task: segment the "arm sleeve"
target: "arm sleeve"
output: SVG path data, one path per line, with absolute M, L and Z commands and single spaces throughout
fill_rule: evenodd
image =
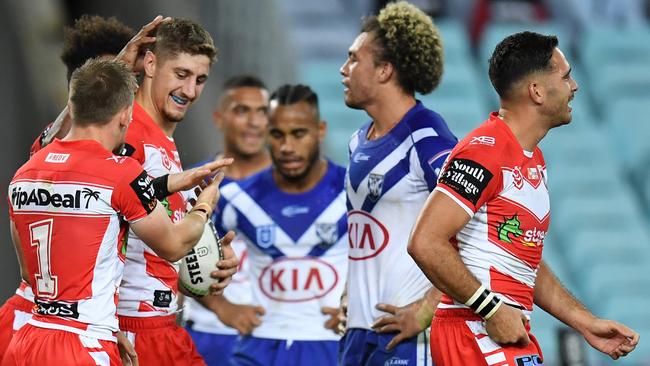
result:
M 126 220 L 130 222 L 135 222 L 145 217 L 154 210 L 158 202 L 155 196 L 151 178 L 147 174 L 139 165 L 134 162 L 124 173 L 124 178 L 115 188 L 112 198 L 112 203 L 114 208 L 123 215 Z
M 433 137 L 427 137 L 417 142 L 415 146 L 419 163 L 423 173 L 423 177 L 428 187 L 429 191 L 433 191 L 436 186 L 443 165 L 456 143 L 456 141 L 449 140 L 444 138 L 431 136 Z
M 494 157 L 499 155 L 495 150 L 487 151 L 482 145 L 470 145 L 451 153 L 442 169 L 436 189 L 451 197 L 457 203 L 472 217 L 484 204 L 499 194 L 503 184 L 501 170 L 498 162 Z

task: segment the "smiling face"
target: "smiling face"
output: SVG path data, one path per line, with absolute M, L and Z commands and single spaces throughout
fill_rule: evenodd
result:
M 305 101 L 287 105 L 272 105 L 270 114 L 269 137 L 270 151 L 275 170 L 287 181 L 297 181 L 305 179 L 312 170 L 320 155 L 320 143 L 324 137 L 325 129 L 324 124 L 319 121 L 315 108 Z
M 348 107 L 356 109 L 364 109 L 372 99 L 376 89 L 375 84 L 376 75 L 378 67 L 375 65 L 373 49 L 373 38 L 371 34 L 365 32 L 360 34 L 349 48 L 348 57 L 345 63 L 341 67 L 340 72 L 343 77 L 342 84 L 345 86 L 344 93 L 345 102 Z
M 160 59 L 155 59 L 157 57 L 148 51 L 145 60 L 145 70 L 151 79 L 151 90 L 153 105 L 164 122 L 180 122 L 184 117 L 190 105 L 199 97 L 202 92 L 208 77 L 210 66 L 210 59 L 204 55 L 193 55 L 186 53 L 181 53 Z
M 264 89 L 256 87 L 238 87 L 227 90 L 218 109 L 213 116 L 218 127 L 223 133 L 227 150 L 241 156 L 248 157 L 262 153 L 265 147 L 265 140 L 268 124 L 268 92 Z
M 545 84 L 547 96 L 541 110 L 541 112 L 554 124 L 550 127 L 556 127 L 570 123 L 572 118 L 571 114 L 572 110 L 569 104 L 578 88 L 577 82 L 571 77 L 571 68 L 563 53 L 558 48 L 554 48 L 550 63 L 552 66 L 551 70 L 545 73 Z

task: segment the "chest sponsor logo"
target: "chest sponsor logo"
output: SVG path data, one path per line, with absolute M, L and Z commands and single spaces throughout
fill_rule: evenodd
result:
M 305 206 L 293 205 L 289 206 L 285 206 L 281 211 L 281 214 L 286 217 L 292 218 L 296 216 L 296 215 L 305 214 L 309 213 L 309 207 Z
M 65 163 L 68 159 L 70 155 L 71 154 L 57 153 L 50 153 L 45 157 L 45 162 L 52 163 Z
M 256 227 L 256 242 L 260 247 L 265 249 L 271 247 L 275 243 L 276 231 L 276 224 L 271 224 L 269 225 L 264 225 Z
M 12 188 L 11 201 L 13 206 L 19 210 L 24 206 L 40 206 L 42 207 L 49 206 L 57 208 L 61 207 L 78 209 L 83 208 L 87 209 L 92 200 L 98 201 L 100 197 L 100 192 L 89 188 L 78 189 L 71 193 L 56 193 L 44 188 L 37 188 L 23 191 L 21 186 Z
M 77 319 L 79 318 L 78 308 L 78 304 L 75 302 L 72 303 L 59 301 L 45 302 L 35 299 L 35 312 L 40 315 L 49 316 L 54 316 L 70 318 Z
M 383 252 L 389 241 L 389 232 L 382 223 L 366 212 L 360 211 L 351 211 L 348 216 L 348 234 L 349 248 L 348 255 L 350 260 L 363 260 L 372 258 Z
M 338 229 L 336 223 L 315 223 L 315 230 L 318 237 L 321 241 L 320 245 L 329 247 L 336 243 L 338 236 Z
M 364 153 L 360 152 L 355 154 L 354 153 L 353 161 L 356 163 L 358 163 L 362 161 L 368 161 L 370 158 L 370 156 Z
M 544 239 L 547 231 L 535 228 L 526 230 L 521 229 L 521 223 L 517 215 L 514 215 L 509 218 L 505 217 L 503 222 L 498 223 L 497 230 L 497 236 L 500 241 L 511 244 L 515 238 L 519 238 L 521 244 L 527 247 L 537 247 L 543 244 Z
M 394 356 L 384 362 L 384 366 L 409 365 L 410 360 L 408 359 L 403 359 L 396 356 Z
M 153 305 L 156 307 L 169 307 L 172 301 L 172 291 L 170 290 L 155 290 L 154 293 L 154 298 Z
M 474 160 L 456 158 L 451 160 L 445 167 L 439 181 L 451 188 L 457 193 L 475 205 L 476 205 L 482 193 L 494 175 L 486 168 Z
M 368 189 L 369 193 L 368 196 L 371 201 L 375 202 L 380 198 L 382 191 L 384 179 L 384 176 L 382 175 L 371 173 L 368 178 Z
M 542 359 L 539 355 L 525 355 L 527 356 L 522 356 L 515 358 L 515 360 L 516 366 L 543 366 L 543 362 Z
M 302 258 L 283 258 L 273 262 L 262 270 L 259 279 L 259 286 L 264 295 L 273 300 L 281 302 L 305 302 L 323 297 L 330 293 L 335 287 L 339 281 L 338 274 L 335 268 L 330 264 L 317 258 Z

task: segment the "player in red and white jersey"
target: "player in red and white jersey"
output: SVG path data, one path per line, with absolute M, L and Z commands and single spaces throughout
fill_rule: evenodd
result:
M 118 327 L 116 307 L 126 248 L 125 234 L 128 225 L 162 257 L 172 261 L 180 259 L 199 239 L 218 197 L 219 178 L 203 190 L 191 215 L 173 225 L 156 199 L 151 179 L 134 159 L 116 156 L 111 152 L 122 146 L 127 128 L 131 120 L 133 96 L 137 85 L 130 69 L 122 63 L 95 59 L 90 61 L 73 73 L 70 85 L 69 110 L 73 121 L 71 130 L 64 140 L 57 140 L 36 154 L 17 172 L 9 186 L 9 199 L 12 237 L 18 254 L 27 269 L 27 279 L 34 290 L 36 308 L 34 316 L 12 339 L 1 365 L 121 365 L 115 337 Z
M 433 320 L 431 333 L 431 350 L 435 365 L 543 365 L 542 353 L 528 323 L 534 303 L 561 321 L 579 331 L 590 345 L 616 359 L 632 351 L 638 342 L 640 336 L 628 327 L 613 321 L 596 318 L 565 289 L 542 259 L 543 240 L 548 229 L 550 210 L 544 158 L 537 145 L 550 129 L 569 123 L 572 119 L 569 104 L 578 88 L 570 73 L 571 67 L 558 47 L 558 38 L 530 32 L 523 32 L 506 37 L 496 48 L 490 60 L 490 79 L 501 99 L 501 108 L 457 145 L 445 163 L 437 186 L 420 213 L 409 244 L 408 251 L 435 286 L 445 293 Z
M 110 58 L 114 58 L 134 35 L 133 30 L 114 18 L 105 19 L 99 16 L 83 15 L 76 20 L 73 27 L 65 27 L 64 34 L 63 51 L 61 57 L 67 69 L 68 82 L 73 71 L 84 63 L 87 59 L 100 56 Z M 12 336 L 31 316 L 31 310 L 34 306 L 32 290 L 27 282 L 22 281 L 15 293 L 0 309 L 0 361 Z M 36 138 L 30 149 L 30 156 L 37 152 L 50 142 L 55 136 L 61 138 L 70 130 L 70 120 L 66 107 L 57 119 L 52 123 Z
M 133 122 L 126 137 L 126 153 L 141 163 L 151 178 L 162 179 L 182 171 L 182 167 L 173 137 L 173 133 L 189 107 L 201 94 L 217 51 L 211 37 L 200 25 L 188 20 L 175 19 L 164 22 L 157 27 L 155 35 L 156 39 L 144 56 L 143 81 L 135 96 Z M 178 308 L 178 270 L 176 265 L 158 257 L 134 232 L 129 237 L 124 276 L 120 290 L 118 309 L 120 328 L 134 345 L 141 365 L 199 365 L 204 363 L 187 332 L 176 324 L 176 315 Z M 186 197 L 179 193 L 158 192 L 158 196 L 172 221 L 176 222 L 185 216 Z

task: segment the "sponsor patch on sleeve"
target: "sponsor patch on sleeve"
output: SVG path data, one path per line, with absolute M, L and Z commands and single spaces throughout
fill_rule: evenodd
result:
M 157 203 L 157 199 L 155 197 L 154 186 L 153 188 L 152 180 L 145 171 L 141 171 L 143 172 L 135 178 L 130 184 L 131 188 L 133 189 L 147 213 L 151 213 L 155 208 Z
M 439 182 L 454 190 L 458 194 L 475 205 L 476 205 L 483 192 L 494 175 L 486 168 L 477 162 L 472 160 L 467 159 L 455 158 L 446 164 L 445 169 L 440 178 Z

